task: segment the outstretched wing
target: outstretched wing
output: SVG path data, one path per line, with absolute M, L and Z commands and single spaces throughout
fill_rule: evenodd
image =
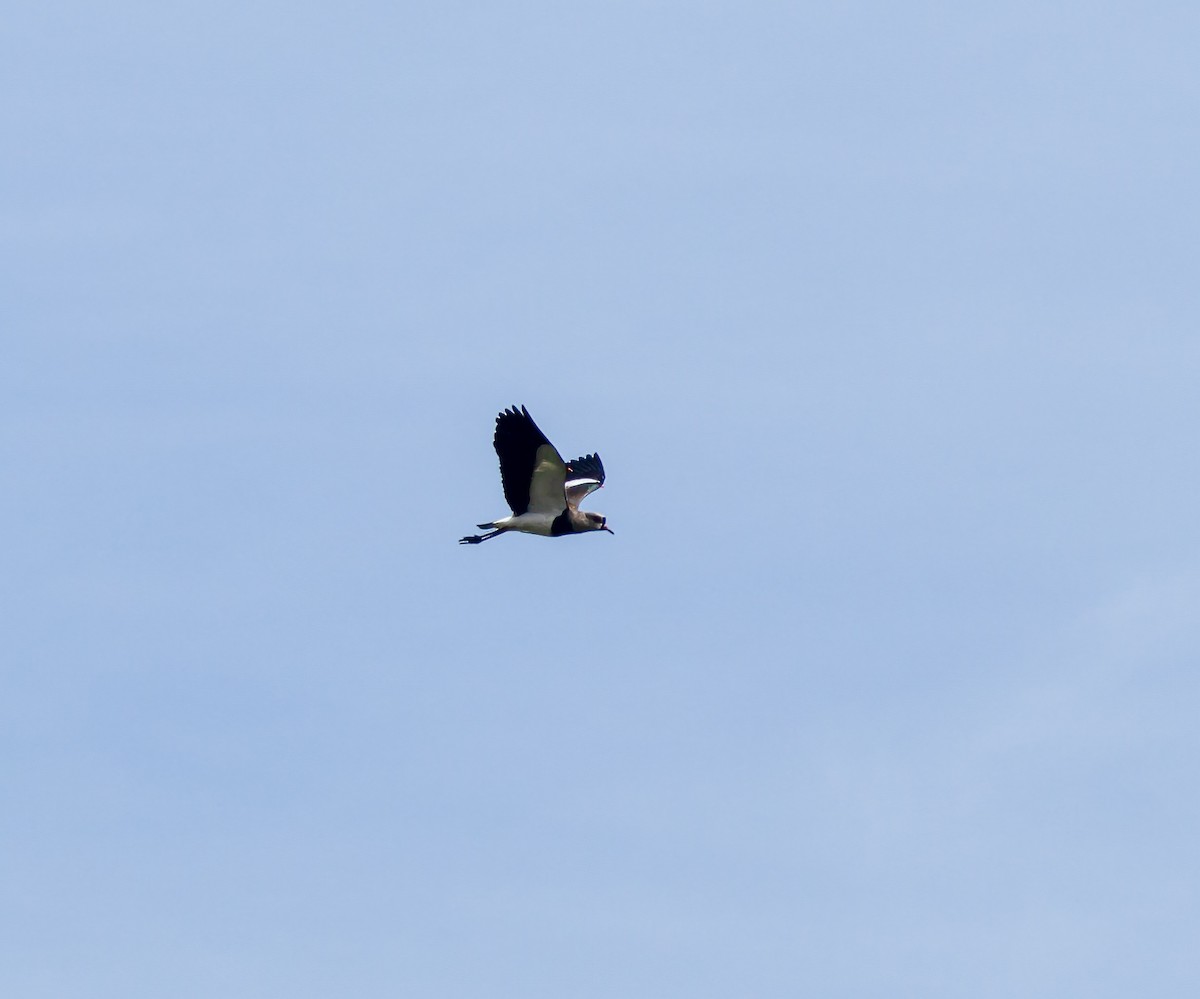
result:
M 527 513 L 561 513 L 566 505 L 564 486 L 567 468 L 558 452 L 536 425 L 524 407 L 514 407 L 502 411 L 496 419 L 494 444 L 499 460 L 505 498 L 515 515 Z
M 573 460 L 567 464 L 565 487 L 567 504 L 572 508 L 576 508 L 585 497 L 603 485 L 605 480 L 605 474 L 599 454 L 591 454 Z

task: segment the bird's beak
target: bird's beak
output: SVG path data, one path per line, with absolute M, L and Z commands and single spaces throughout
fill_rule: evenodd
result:
M 615 533 L 609 527 L 605 526 L 602 529 L 613 535 Z

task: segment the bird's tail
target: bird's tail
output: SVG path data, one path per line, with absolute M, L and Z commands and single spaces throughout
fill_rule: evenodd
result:
M 491 529 L 497 526 L 494 522 L 485 523 L 477 524 L 477 527 L 481 529 Z

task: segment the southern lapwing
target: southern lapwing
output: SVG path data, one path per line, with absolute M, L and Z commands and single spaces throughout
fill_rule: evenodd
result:
M 513 515 L 476 526 L 490 533 L 460 538 L 460 544 L 477 544 L 506 532 L 515 531 L 550 537 L 604 530 L 613 533 L 607 526 L 605 517 L 597 513 L 580 511 L 577 506 L 590 493 L 604 485 L 605 475 L 599 454 L 590 454 L 567 463 L 536 425 L 525 407 L 513 407 L 500 412 L 496 420 L 494 446 L 499 458 L 504 495 Z

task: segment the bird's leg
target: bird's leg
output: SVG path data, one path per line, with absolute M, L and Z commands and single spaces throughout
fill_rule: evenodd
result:
M 483 535 L 466 536 L 460 539 L 459 544 L 479 544 L 487 540 L 495 537 L 505 532 L 506 529 L 500 528 Z

